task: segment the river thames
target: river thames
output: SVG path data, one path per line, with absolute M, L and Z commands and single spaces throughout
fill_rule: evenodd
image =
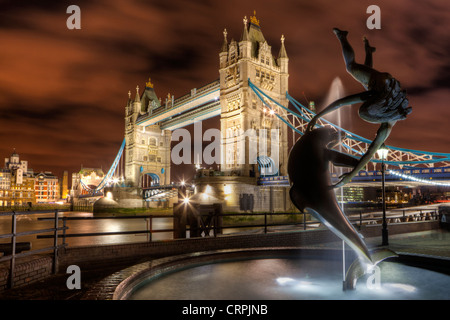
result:
M 141 231 L 149 229 L 149 219 L 144 217 L 133 219 L 88 219 L 93 217 L 93 213 L 87 212 L 60 212 L 58 217 L 82 217 L 87 219 L 79 220 L 67 220 L 65 225 L 69 228 L 66 231 L 67 234 L 116 232 L 131 231 Z M 109 244 L 119 244 L 137 242 L 150 241 L 147 233 L 139 234 L 110 235 L 78 237 L 66 237 L 66 243 L 70 246 L 98 245 Z M 42 220 L 42 218 L 53 218 L 55 214 L 47 213 L 40 214 L 17 215 L 17 233 L 25 231 L 54 228 L 54 220 Z M 53 244 L 53 239 L 49 238 L 45 239 L 38 239 L 37 235 L 26 235 L 17 237 L 17 242 L 31 242 L 33 250 L 48 247 Z M 173 229 L 173 217 L 162 217 L 152 218 L 152 230 Z M 0 216 L 0 234 L 11 234 L 12 216 Z M 153 232 L 151 240 L 164 240 L 173 239 L 173 232 Z M 0 243 L 9 243 L 11 239 L 0 239 Z M 59 218 L 59 228 L 63 225 L 62 220 Z M 57 243 L 62 243 L 62 236 Z M 59 231 L 60 236 L 63 231 Z M 44 233 L 48 235 L 53 233 Z

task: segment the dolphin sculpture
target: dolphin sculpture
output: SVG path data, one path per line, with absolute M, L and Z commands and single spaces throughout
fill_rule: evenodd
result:
M 290 153 L 288 161 L 288 173 L 291 184 L 290 195 L 291 200 L 296 207 L 302 212 L 305 210 L 319 220 L 340 238 L 346 242 L 361 257 L 368 263 L 372 264 L 371 254 L 362 239 L 342 211 L 337 202 L 331 179 L 331 175 L 329 171 L 329 166 L 330 162 L 338 166 L 346 166 L 353 167 L 358 164 L 358 159 L 331 149 L 339 143 L 339 133 L 328 127 L 323 127 L 305 133 L 295 144 Z
M 329 170 L 330 162 L 337 166 L 344 166 L 353 167 L 358 164 L 359 160 L 346 154 L 331 149 L 340 142 L 339 133 L 328 126 L 306 132 L 296 143 L 290 153 L 288 161 L 288 173 L 291 184 L 290 195 L 291 201 L 301 212 L 305 210 L 319 220 L 354 250 L 359 258 L 352 264 L 347 273 L 346 278 L 345 289 L 354 289 L 358 278 L 364 274 L 367 265 L 372 266 L 389 257 L 396 256 L 394 252 L 387 249 L 376 250 L 372 256 L 363 240 L 342 211 L 337 202 L 333 187 Z

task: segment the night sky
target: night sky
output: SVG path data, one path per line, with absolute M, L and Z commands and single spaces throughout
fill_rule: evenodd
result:
M 62 171 L 77 172 L 82 167 L 102 167 L 105 173 L 112 163 L 124 136 L 124 110 L 129 90 L 134 98 L 137 84 L 143 90 L 147 79 L 151 77 L 157 95 L 164 100 L 169 92 L 177 98 L 218 78 L 219 53 L 223 40 L 224 27 L 228 32 L 228 40 L 241 38 L 244 16 L 250 17 L 255 9 L 263 33 L 274 55 L 278 55 L 281 35 L 286 36 L 285 45 L 289 59 L 289 93 L 302 103 L 313 99 L 318 109 L 322 108 L 333 79 L 340 76 L 347 95 L 365 90 L 345 70 L 339 43 L 332 31 L 333 26 L 349 31 L 349 40 L 355 49 L 357 61 L 363 63 L 364 55 L 362 38 L 365 34 L 377 49 L 374 55 L 374 68 L 393 74 L 408 92 L 413 111 L 406 120 L 397 123 L 387 141 L 388 145 L 425 151 L 450 152 L 450 4 L 449 0 L 419 1 L 406 0 L 386 1 L 332 0 L 247 1 L 239 0 L 217 1 L 182 1 L 172 0 L 150 1 L 137 0 L 65 1 L 0 1 L 0 159 L 10 156 L 14 148 L 35 172 L 50 171 L 62 177 Z M 372 140 L 378 127 L 360 120 L 357 115 L 358 105 L 345 109 L 343 127 Z M 73 3 L 81 8 L 81 30 L 68 30 L 66 8 Z M 381 8 L 381 30 L 368 30 L 366 8 L 373 3 Z

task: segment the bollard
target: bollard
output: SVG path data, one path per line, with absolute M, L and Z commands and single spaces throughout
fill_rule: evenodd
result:
M 12 232 L 11 245 L 12 255 L 10 263 L 9 281 L 8 285 L 11 289 L 14 285 L 15 262 L 16 241 L 16 223 L 17 223 L 15 211 L 13 211 L 12 217 L 12 221 L 11 234 Z
M 53 274 L 56 274 L 58 270 L 58 210 L 55 210 L 55 214 L 54 219 L 55 219 L 54 224 L 54 248 L 53 267 Z
M 264 212 L 264 233 L 267 234 L 267 212 Z
M 174 236 L 173 234 L 174 239 L 185 238 L 186 238 L 186 216 L 185 207 L 182 202 L 179 202 L 173 206 L 173 212 L 174 216 L 173 223 L 174 224 L 173 228 Z

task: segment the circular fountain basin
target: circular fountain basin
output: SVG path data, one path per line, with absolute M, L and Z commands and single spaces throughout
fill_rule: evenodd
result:
M 358 280 L 355 290 L 343 291 L 343 277 L 342 252 L 334 250 L 306 250 L 292 249 L 274 250 L 231 250 L 212 253 L 200 253 L 171 258 L 160 264 L 137 273 L 128 278 L 116 289 L 115 298 L 133 300 L 196 300 L 298 300 L 302 299 L 327 300 L 355 299 L 368 300 L 399 300 L 424 299 L 429 300 L 450 299 L 450 278 L 447 261 L 439 265 L 439 261 L 433 261 L 430 267 L 440 267 L 440 272 L 430 270 L 422 257 L 391 258 L 379 263 L 380 276 L 377 280 L 373 273 L 365 275 Z M 348 268 L 354 257 L 350 257 L 346 263 Z

